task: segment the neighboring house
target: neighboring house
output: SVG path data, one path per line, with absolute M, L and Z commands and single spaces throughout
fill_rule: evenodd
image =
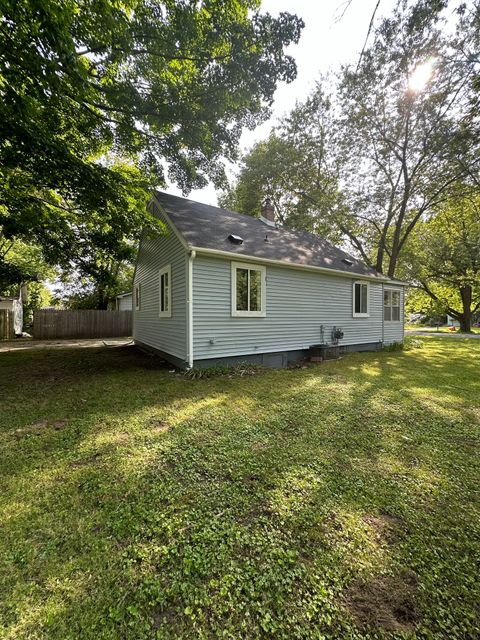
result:
M 23 305 L 21 296 L 17 298 L 15 297 L 6 297 L 0 296 L 0 310 L 4 310 L 9 311 L 12 325 L 8 332 L 11 335 L 21 336 L 23 331 Z
M 127 293 L 120 294 L 116 296 L 116 311 L 132 311 L 132 302 L 133 296 L 132 292 L 125 292 Z
M 149 232 L 142 235 L 134 277 L 133 336 L 137 345 L 156 350 L 167 360 L 179 366 L 208 366 L 218 363 L 252 362 L 279 367 L 307 356 L 309 347 L 321 343 L 332 343 L 335 329 L 343 333 L 338 344 L 348 350 L 374 350 L 382 345 L 403 341 L 404 299 L 404 283 L 389 279 L 314 234 L 275 226 L 273 208 L 267 199 L 260 218 L 247 216 L 156 191 L 148 207 L 165 224 L 165 232 L 154 236 Z

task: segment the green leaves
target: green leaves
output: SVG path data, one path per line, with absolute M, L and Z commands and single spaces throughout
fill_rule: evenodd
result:
M 234 185 L 225 191 L 219 200 L 223 206 L 254 216 L 259 216 L 262 203 L 266 196 L 270 197 L 275 208 L 278 221 L 291 227 L 315 232 L 335 242 L 340 241 L 342 233 L 335 222 L 344 213 L 334 159 L 332 135 L 333 121 L 329 96 L 319 87 L 303 104 L 299 104 L 263 142 L 257 143 L 243 159 L 241 169 Z
M 450 314 L 460 321 L 462 331 L 470 331 L 472 319 L 475 313 L 480 310 L 480 196 L 476 189 L 471 189 L 464 185 L 457 185 L 450 196 L 429 220 L 419 224 L 406 248 L 405 262 L 406 276 L 421 289 L 432 300 L 440 314 Z M 416 294 L 415 298 L 419 309 L 422 302 Z
M 46 2 L 5 0 L 1 3 L 0 38 L 5 44 L 0 51 L 1 106 L 0 118 L 0 226 L 5 237 L 20 236 L 43 246 L 46 258 L 53 263 L 78 263 L 80 241 L 119 257 L 127 241 L 135 241 L 142 226 L 155 225 L 144 209 L 149 188 L 165 184 L 166 174 L 185 191 L 212 179 L 217 185 L 224 180 L 222 158 L 235 158 L 237 142 L 243 126 L 253 126 L 264 119 L 278 81 L 291 81 L 297 72 L 293 60 L 284 54 L 284 47 L 298 40 L 303 24 L 297 17 L 284 13 L 277 19 L 257 13 L 258 3 L 246 0 L 210 1 L 200 3 L 133 0 L 115 2 L 111 0 Z

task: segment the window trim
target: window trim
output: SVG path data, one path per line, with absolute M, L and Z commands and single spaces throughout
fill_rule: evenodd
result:
M 266 266 L 251 263 L 235 262 L 231 262 L 231 317 L 266 317 Z M 261 311 L 240 311 L 236 309 L 237 291 L 237 269 L 246 269 L 259 271 L 261 274 Z
M 363 280 L 354 280 L 352 287 L 352 316 L 355 318 L 365 318 L 370 317 L 370 282 Z M 363 285 L 367 287 L 367 312 L 365 313 L 355 311 L 355 293 L 357 284 Z
M 384 295 L 386 291 L 387 292 L 397 292 L 399 295 L 399 303 L 398 307 L 399 311 L 399 320 L 392 320 L 394 319 L 387 320 L 385 317 L 385 301 L 383 298 L 383 318 L 384 322 L 401 323 L 402 321 L 402 300 L 401 289 L 389 286 L 384 288 Z M 394 307 L 390 303 L 389 307 L 392 311 Z
M 141 309 L 141 283 L 137 283 L 134 287 L 134 307 L 136 311 L 140 311 Z
M 171 269 L 171 265 L 169 264 L 159 270 L 158 286 L 159 304 L 159 314 L 158 314 L 160 318 L 171 318 L 172 314 L 172 286 Z M 167 294 L 168 310 L 162 312 L 162 293 L 161 286 L 162 276 L 166 274 L 168 275 L 168 289 Z

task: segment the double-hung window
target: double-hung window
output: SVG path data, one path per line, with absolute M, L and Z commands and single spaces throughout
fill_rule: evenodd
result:
M 400 291 L 392 289 L 384 289 L 384 321 L 400 321 Z
M 266 268 L 262 266 L 233 262 L 232 265 L 231 279 L 232 289 L 231 293 L 232 299 L 232 316 L 245 317 L 266 317 Z
M 171 317 L 171 266 L 169 265 L 161 269 L 159 273 L 159 317 Z
M 369 285 L 367 282 L 357 281 L 353 283 L 353 317 L 369 317 Z

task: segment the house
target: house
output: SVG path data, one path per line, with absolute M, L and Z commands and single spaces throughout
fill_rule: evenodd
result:
M 164 224 L 165 232 L 155 235 L 150 232 L 142 234 L 134 277 L 133 334 L 136 345 L 157 351 L 176 366 L 197 367 L 225 363 L 251 362 L 272 366 L 281 366 L 307 356 L 310 346 L 334 341 L 347 350 L 375 350 L 383 345 L 403 341 L 404 285 L 381 274 L 314 234 L 279 227 L 275 224 L 273 206 L 266 200 L 260 219 L 159 192 L 155 192 L 148 207 Z
M 132 302 L 133 296 L 132 292 L 125 292 L 127 293 L 120 294 L 116 296 L 115 310 L 120 311 L 132 311 Z
M 447 315 L 447 323 L 450 327 L 451 326 L 458 328 L 460 327 L 460 322 L 456 319 L 449 315 Z

